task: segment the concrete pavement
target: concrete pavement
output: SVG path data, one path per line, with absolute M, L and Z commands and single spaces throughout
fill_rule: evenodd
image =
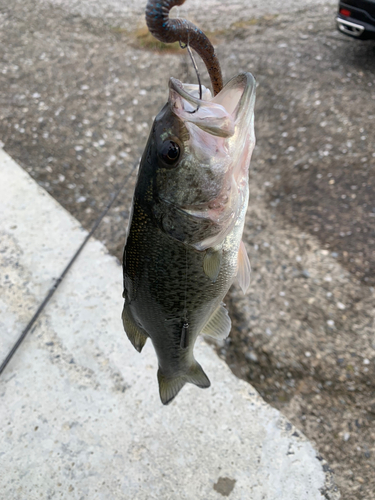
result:
M 150 342 L 140 356 L 133 348 L 121 328 L 121 267 L 100 242 L 91 239 L 1 376 L 0 383 L 0 488 L 5 498 L 15 500 L 40 498 L 107 499 L 215 499 L 227 496 L 232 499 L 300 500 L 339 499 L 329 468 L 302 434 L 276 410 L 264 402 L 251 386 L 235 377 L 204 341 L 198 342 L 196 355 L 212 381 L 212 387 L 206 391 L 187 385 L 169 407 L 163 407 L 159 400 L 156 376 L 157 362 Z M 0 150 L 1 254 L 1 355 L 2 359 L 86 235 L 76 220 L 29 177 L 7 154 Z

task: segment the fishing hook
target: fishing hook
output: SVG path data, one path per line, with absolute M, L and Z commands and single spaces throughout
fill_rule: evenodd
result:
M 199 87 L 199 99 L 201 102 L 202 98 L 202 87 L 199 70 L 188 42 L 184 44 L 180 41 L 179 40 L 179 44 L 182 50 L 186 48 L 188 52 L 194 67 L 198 81 Z M 196 109 L 192 111 L 188 111 L 188 113 L 192 114 L 198 111 L 200 106 L 199 102 Z

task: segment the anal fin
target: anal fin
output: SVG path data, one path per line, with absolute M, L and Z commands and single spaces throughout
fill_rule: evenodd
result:
M 170 378 L 166 378 L 159 367 L 158 374 L 159 392 L 161 401 L 165 405 L 169 404 L 176 396 L 186 383 L 191 383 L 201 388 L 207 388 L 211 386 L 210 381 L 199 363 L 194 360 L 189 370 L 186 374 Z
M 141 352 L 145 344 L 148 337 L 144 331 L 144 330 L 139 327 L 135 322 L 132 314 L 129 308 L 125 302 L 122 314 L 122 318 L 124 329 L 130 341 L 138 352 Z
M 228 337 L 231 329 L 231 321 L 228 312 L 222 303 L 211 316 L 206 324 L 203 329 L 201 333 L 205 335 L 208 335 L 216 339 L 222 340 Z

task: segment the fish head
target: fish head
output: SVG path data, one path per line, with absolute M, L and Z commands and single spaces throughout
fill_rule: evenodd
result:
M 211 231 L 209 239 L 196 242 L 196 248 L 202 250 L 216 244 L 228 234 L 244 204 L 247 205 L 248 185 L 248 172 L 251 156 L 255 143 L 254 129 L 255 79 L 249 72 L 239 75 L 228 82 L 219 94 L 212 98 L 210 91 L 202 86 L 200 97 L 198 85 L 184 84 L 171 77 L 169 84 L 169 100 L 155 120 L 148 150 L 149 158 L 153 167 L 154 188 L 159 199 L 165 204 L 190 216 L 210 222 L 216 226 L 214 238 Z

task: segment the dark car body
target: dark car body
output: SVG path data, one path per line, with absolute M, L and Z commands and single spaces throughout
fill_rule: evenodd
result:
M 340 32 L 353 37 L 362 39 L 375 38 L 375 0 L 347 0 L 343 1 L 339 1 L 339 8 L 336 20 L 337 26 Z

